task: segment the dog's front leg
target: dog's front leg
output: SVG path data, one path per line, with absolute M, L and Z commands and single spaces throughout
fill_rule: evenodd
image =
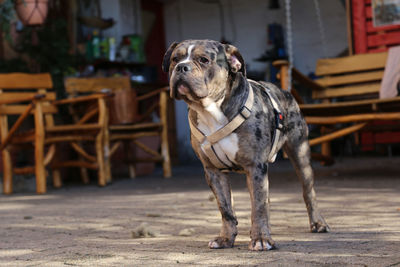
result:
M 247 184 L 251 200 L 251 229 L 250 234 L 251 240 L 249 244 L 249 249 L 256 251 L 270 250 L 275 248 L 274 242 L 270 235 L 269 210 L 269 193 L 268 170 L 268 164 L 260 162 L 248 171 L 247 176 Z
M 233 203 L 231 195 L 231 188 L 228 176 L 216 169 L 205 168 L 205 174 L 207 182 L 214 194 L 216 198 L 217 203 L 222 216 L 222 226 L 221 231 L 219 236 L 209 242 L 209 248 L 215 249 L 220 248 L 224 248 L 233 247 L 234 243 L 237 233 L 237 220 L 232 207 Z

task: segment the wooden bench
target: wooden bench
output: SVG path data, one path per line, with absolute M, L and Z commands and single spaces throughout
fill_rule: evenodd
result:
M 313 155 L 313 157 L 321 160 L 327 163 L 332 162 L 330 144 L 331 140 L 359 131 L 365 127 L 370 122 L 376 120 L 400 120 L 400 97 L 396 97 L 387 99 L 378 99 L 380 86 L 383 75 L 387 57 L 387 52 L 372 54 L 363 54 L 345 57 L 322 59 L 318 60 L 315 73 L 319 78 L 314 81 L 302 74 L 297 69 L 293 69 L 292 74 L 293 81 L 312 89 L 312 99 L 320 103 L 306 104 L 300 97 L 295 88 L 291 89 L 293 94 L 299 103 L 302 112 L 308 124 L 320 125 L 321 136 L 314 138 L 309 141 L 311 146 L 322 144 L 320 155 Z M 282 88 L 287 90 L 288 86 L 287 74 L 288 70 L 288 62 L 281 60 L 273 63 L 279 70 L 278 78 L 280 79 Z

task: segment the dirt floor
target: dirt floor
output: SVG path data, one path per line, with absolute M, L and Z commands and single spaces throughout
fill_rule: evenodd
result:
M 59 190 L 50 189 L 47 195 L 36 195 L 32 192 L 17 193 L 11 196 L 0 195 L 0 266 L 172 266 L 176 265 L 235 266 L 400 266 L 400 158 L 359 158 L 355 159 L 342 159 L 331 167 L 322 167 L 316 164 L 316 188 L 320 208 L 331 228 L 331 234 L 310 234 L 308 227 L 308 219 L 299 184 L 288 161 L 281 161 L 270 167 L 271 209 L 272 235 L 278 246 L 277 250 L 265 252 L 248 252 L 247 247 L 249 241 L 250 213 L 249 197 L 243 176 L 234 175 L 232 179 L 236 213 L 239 221 L 239 232 L 235 247 L 231 249 L 213 250 L 207 248 L 207 242 L 219 232 L 220 216 L 214 199 L 204 180 L 201 165 L 175 167 L 173 179 L 162 179 L 160 169 L 154 175 L 133 179 L 117 179 L 113 184 L 101 189 L 94 185 L 85 186 L 77 184 L 66 186 Z M 143 235 L 147 237 L 134 238 Z

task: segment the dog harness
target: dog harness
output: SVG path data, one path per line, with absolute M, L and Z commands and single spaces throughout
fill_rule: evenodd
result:
M 234 164 L 223 151 L 217 151 L 214 146 L 217 143 L 224 138 L 228 136 L 233 132 L 251 115 L 254 102 L 254 93 L 251 85 L 249 83 L 249 91 L 247 99 L 244 105 L 233 119 L 227 124 L 210 135 L 203 134 L 193 123 L 189 117 L 189 123 L 192 134 L 200 144 L 201 148 L 205 154 L 214 165 L 216 167 L 223 171 L 233 171 Z M 274 110 L 275 118 L 275 130 L 273 133 L 271 150 L 268 158 L 268 162 L 274 162 L 278 151 L 276 151 L 280 135 L 283 128 L 283 116 L 277 103 L 271 94 L 269 87 L 265 89 L 266 94 L 270 100 Z

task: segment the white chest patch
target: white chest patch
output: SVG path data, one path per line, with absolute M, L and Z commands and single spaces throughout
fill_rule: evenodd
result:
M 218 104 L 206 98 L 202 101 L 206 109 L 201 111 L 197 110 L 198 117 L 197 127 L 203 134 L 207 136 L 213 133 L 227 124 L 228 120 L 221 110 Z M 235 158 L 239 148 L 239 142 L 238 137 L 236 133 L 231 133 L 231 134 L 222 139 L 213 145 L 215 153 L 217 154 L 219 158 L 225 162 L 230 162 L 236 163 Z

